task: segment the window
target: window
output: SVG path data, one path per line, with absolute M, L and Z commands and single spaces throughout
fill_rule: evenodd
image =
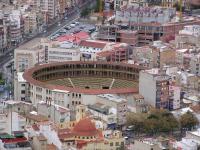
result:
M 119 142 L 116 142 L 115 145 L 118 146 L 119 146 Z
M 25 84 L 21 84 L 22 87 L 25 87 Z
M 113 142 L 112 143 L 111 141 L 110 146 L 113 146 Z
M 22 89 L 21 94 L 25 94 L 25 90 L 23 90 Z

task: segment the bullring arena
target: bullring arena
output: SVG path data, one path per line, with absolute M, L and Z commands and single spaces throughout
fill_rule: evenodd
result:
M 47 91 L 66 91 L 69 93 L 87 94 L 91 95 L 106 94 L 125 94 L 134 93 L 138 91 L 138 85 L 139 71 L 144 69 L 143 67 L 130 64 L 117 63 L 99 62 L 83 62 L 75 61 L 69 62 L 53 63 L 49 64 L 39 65 L 26 71 L 23 76 L 26 81 L 30 84 L 30 96 L 33 96 L 37 101 L 45 98 L 41 98 L 44 94 L 45 89 L 47 92 L 46 97 L 51 99 L 50 93 L 52 93 Z M 40 92 L 43 92 L 43 94 L 40 96 Z

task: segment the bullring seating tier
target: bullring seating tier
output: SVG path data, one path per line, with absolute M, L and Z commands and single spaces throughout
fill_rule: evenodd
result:
M 47 83 L 57 85 L 69 87 L 80 88 L 86 89 L 84 88 L 94 89 L 98 89 L 109 88 L 113 89 L 122 88 L 128 88 L 137 87 L 137 83 L 132 81 L 130 81 L 119 79 L 115 79 L 112 85 L 113 78 L 105 78 L 87 77 L 82 77 L 80 78 L 67 78 L 52 80 L 45 82 Z M 72 81 L 73 85 L 71 84 Z M 70 81 L 71 79 L 71 82 Z

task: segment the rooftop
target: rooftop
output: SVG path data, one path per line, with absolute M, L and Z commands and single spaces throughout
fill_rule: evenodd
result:
M 84 40 L 80 42 L 79 46 L 88 47 L 99 48 L 103 49 L 106 45 L 106 42 L 101 41 L 89 40 Z
M 98 97 L 106 99 L 110 101 L 117 102 L 118 103 L 128 101 L 125 99 L 121 98 L 121 97 L 110 94 L 100 94 L 102 95 L 98 95 Z
M 48 121 L 48 118 L 44 116 L 37 114 L 38 115 L 30 114 L 30 113 L 25 116 L 25 117 L 29 119 L 37 122 L 41 122 Z
M 26 82 L 26 81 L 23 77 L 23 72 L 18 72 L 17 75 L 18 78 L 18 82 Z

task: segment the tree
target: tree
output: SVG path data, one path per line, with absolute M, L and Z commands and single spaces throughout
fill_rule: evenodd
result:
M 3 76 L 1 72 L 0 74 L 0 85 L 4 85 L 5 83 L 5 79 L 4 81 Z
M 134 132 L 139 134 L 140 133 L 144 131 L 144 127 L 145 123 L 144 122 L 146 118 L 146 114 L 138 113 L 129 113 L 127 116 L 127 126 L 134 126 Z
M 85 8 L 81 13 L 81 16 L 84 17 L 88 16 L 91 10 L 89 8 Z
M 197 118 L 196 117 L 192 112 L 188 111 L 188 112 L 182 115 L 181 114 L 180 121 L 181 129 L 185 128 L 189 130 L 190 130 L 199 124 L 199 122 Z

